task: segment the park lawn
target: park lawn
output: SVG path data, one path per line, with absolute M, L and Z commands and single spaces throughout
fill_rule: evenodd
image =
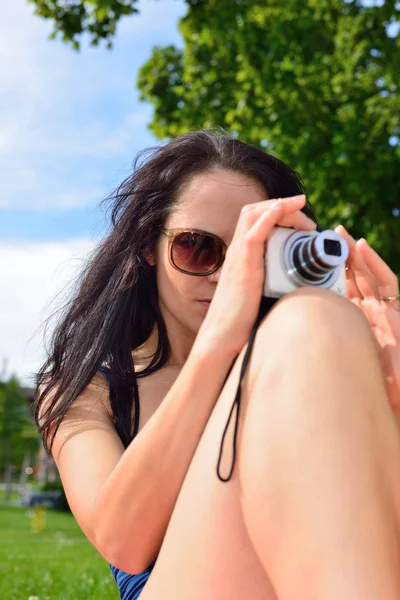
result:
M 0 600 L 7 600 L 44 600 L 117 600 L 119 596 L 117 587 L 107 562 L 89 542 L 70 513 L 63 513 L 45 509 L 45 529 L 39 533 L 32 532 L 32 509 L 20 507 L 9 507 L 0 502 Z

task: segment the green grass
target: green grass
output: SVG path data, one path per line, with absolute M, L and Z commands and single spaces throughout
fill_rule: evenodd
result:
M 83 534 L 72 515 L 45 509 L 46 527 L 41 533 L 32 532 L 32 509 L 6 506 L 0 502 L 0 600 L 27 600 L 31 597 L 40 600 L 118 600 L 118 590 L 107 562 L 90 543 Z

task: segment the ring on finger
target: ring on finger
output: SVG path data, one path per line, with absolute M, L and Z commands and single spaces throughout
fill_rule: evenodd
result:
M 396 294 L 398 295 L 384 296 L 379 296 L 379 300 L 382 300 L 388 302 L 392 302 L 398 300 L 400 300 L 400 294 Z

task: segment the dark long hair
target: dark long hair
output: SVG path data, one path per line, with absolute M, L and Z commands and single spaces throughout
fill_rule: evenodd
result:
M 34 408 L 35 420 L 47 453 L 51 453 L 54 436 L 69 407 L 91 381 L 100 367 L 106 365 L 110 381 L 110 402 L 123 444 L 126 448 L 138 432 L 140 409 L 137 378 L 146 376 L 161 368 L 168 360 L 170 349 L 165 323 L 159 308 L 155 268 L 149 265 L 144 256 L 146 252 L 153 253 L 159 240 L 160 228 L 176 205 L 181 186 L 197 174 L 220 168 L 236 172 L 249 176 L 261 184 L 270 198 L 287 197 L 304 192 L 304 186 L 299 175 L 277 158 L 231 137 L 222 131 L 201 131 L 186 133 L 157 148 L 141 152 L 135 161 L 133 173 L 104 201 L 111 210 L 111 230 L 101 242 L 81 273 L 75 294 L 65 307 L 52 335 L 47 359 L 37 375 Z M 158 347 L 150 363 L 141 373 L 135 373 L 132 352 L 146 341 L 156 324 L 158 333 Z M 302 211 L 316 221 L 308 202 Z M 51 392 L 51 400 L 46 402 L 46 411 L 41 410 L 42 405 Z M 135 407 L 133 433 L 132 428 L 132 403 Z

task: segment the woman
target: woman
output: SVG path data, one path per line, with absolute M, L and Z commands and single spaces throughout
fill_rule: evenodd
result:
M 283 297 L 264 316 L 260 303 L 264 274 L 265 239 L 274 225 L 312 231 L 317 225 L 298 175 L 276 158 L 224 135 L 201 131 L 180 136 L 154 152 L 117 190 L 112 213 L 112 229 L 86 267 L 78 291 L 55 332 L 50 357 L 39 373 L 35 416 L 47 448 L 56 461 L 73 514 L 90 541 L 109 562 L 123 599 L 162 600 L 272 600 L 354 598 L 389 600 L 400 597 L 400 485 L 400 436 L 396 417 L 400 399 L 400 319 L 397 277 L 363 239 L 356 243 L 341 225 L 336 229 L 349 244 L 348 299 L 328 290 L 302 288 Z M 229 418 L 240 378 L 242 405 L 233 420 Z M 246 370 L 240 374 L 253 326 L 254 344 Z M 226 423 L 226 444 L 219 450 Z

